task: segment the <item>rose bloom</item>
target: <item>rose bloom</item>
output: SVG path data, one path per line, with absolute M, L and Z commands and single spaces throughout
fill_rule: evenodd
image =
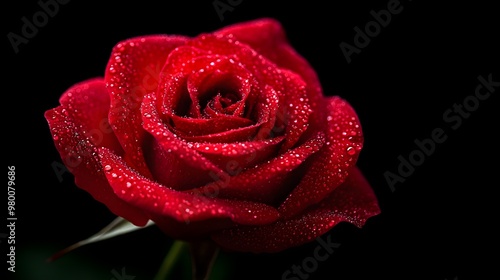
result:
M 276 252 L 311 241 L 341 222 L 348 222 L 360 227 L 372 216 L 379 214 L 380 210 L 372 189 L 355 164 L 363 144 L 362 128 L 355 112 L 348 102 L 337 96 L 324 96 L 318 77 L 307 61 L 290 46 L 280 23 L 272 19 L 264 18 L 233 25 L 192 38 L 174 35 L 152 35 L 133 38 L 118 43 L 113 49 L 103 77 L 86 80 L 71 87 L 61 96 L 59 106 L 45 112 L 53 139 L 63 161 L 74 176 L 76 185 L 86 191 L 116 214 L 138 226 L 144 226 L 150 219 L 170 237 L 183 240 L 211 239 L 223 248 L 238 251 L 261 252 Z

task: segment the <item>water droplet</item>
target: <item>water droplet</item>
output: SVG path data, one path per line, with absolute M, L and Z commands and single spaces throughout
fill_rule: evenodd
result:
M 347 149 L 347 153 L 350 155 L 354 155 L 356 152 L 356 150 L 352 147 L 348 147 Z
M 112 177 L 115 178 L 119 177 L 118 176 L 116 173 L 112 173 Z
M 104 168 L 104 170 L 109 171 L 113 168 L 109 165 L 106 165 Z
M 129 182 L 126 182 L 127 189 L 128 188 L 129 188 L 133 185 Z

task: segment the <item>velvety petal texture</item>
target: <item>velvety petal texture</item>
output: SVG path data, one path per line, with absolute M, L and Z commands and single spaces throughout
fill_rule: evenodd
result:
M 114 213 L 140 226 L 151 220 L 170 237 L 192 241 L 210 237 L 222 247 L 231 250 L 254 252 L 276 252 L 314 240 L 340 222 L 350 222 L 361 228 L 370 217 L 380 213 L 376 196 L 356 165 L 364 140 L 361 125 L 355 111 L 344 98 L 324 96 L 316 73 L 304 58 L 298 54 L 288 42 L 283 27 L 276 20 L 265 18 L 232 25 L 191 38 L 177 35 L 149 35 L 128 39 L 118 43 L 111 51 L 104 77 L 78 83 L 62 95 L 59 106 L 45 113 L 56 146 L 65 164 L 75 177 L 75 183 L 105 205 Z
M 75 183 L 81 188 L 88 192 L 97 200 L 105 204 L 115 214 L 122 217 L 139 226 L 145 225 L 149 218 L 144 211 L 129 204 L 117 197 L 110 186 L 103 172 L 98 155 L 98 147 L 105 147 L 122 156 L 123 151 L 117 139 L 109 125 L 107 116 L 109 109 L 109 95 L 102 79 L 93 79 L 75 84 L 65 92 L 60 99 L 60 106 L 45 112 L 45 118 L 47 119 L 54 142 L 63 162 L 75 177 Z
M 251 226 L 240 226 L 213 234 L 212 238 L 223 247 L 233 250 L 254 252 L 258 253 L 263 252 L 278 252 L 290 247 L 297 246 L 313 240 L 324 234 L 334 226 L 341 222 L 349 222 L 359 227 L 363 226 L 368 218 L 380 213 L 376 198 L 370 186 L 364 177 L 358 169 L 354 168 L 347 180 L 319 204 L 291 219 L 282 219 L 269 225 L 257 227 Z

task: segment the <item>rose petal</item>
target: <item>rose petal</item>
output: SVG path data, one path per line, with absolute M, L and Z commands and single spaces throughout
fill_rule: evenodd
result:
M 190 142 L 198 142 L 221 143 L 231 143 L 241 141 L 248 141 L 249 139 L 253 139 L 259 130 L 260 126 L 259 124 L 255 124 L 250 126 L 234 129 L 218 133 L 196 136 L 191 136 L 185 135 L 180 131 L 173 129 L 176 135 L 180 136 L 184 140 Z
M 298 74 L 307 84 L 310 97 L 320 98 L 322 95 L 322 91 L 318 76 L 315 71 L 307 61 L 299 54 L 293 48 L 289 43 L 282 25 L 274 19 L 268 18 L 264 18 L 231 25 L 214 32 L 214 34 L 222 36 L 231 36 L 236 40 L 248 45 L 262 55 L 282 68 L 288 69 Z
M 283 141 L 284 137 L 282 136 L 266 140 L 229 143 L 216 143 L 200 142 L 190 143 L 193 149 L 204 155 L 208 159 L 220 168 L 232 176 L 240 173 L 244 169 L 250 166 L 254 166 L 267 159 L 272 158 L 277 155 L 279 148 L 279 144 Z
M 280 55 L 277 51 L 284 45 L 289 45 L 282 25 L 278 21 L 270 18 L 261 18 L 231 25 L 218 30 L 214 32 L 215 35 L 230 36 L 239 41 L 250 46 L 260 54 L 262 54 L 272 61 Z
M 119 157 L 107 149 L 104 148 L 99 150 L 99 155 L 107 178 L 116 195 L 125 201 L 135 206 L 148 211 L 156 215 L 174 217 L 178 222 L 197 221 L 216 218 L 229 218 L 236 223 L 246 225 L 263 225 L 271 223 L 275 221 L 279 218 L 279 214 L 275 208 L 262 204 L 245 201 L 227 200 L 215 198 L 208 198 L 184 193 L 173 190 L 166 186 L 161 185 L 146 178 L 131 168 Z
M 155 181 L 161 184 L 166 185 L 175 190 L 186 190 L 201 186 L 214 181 L 218 177 L 213 174 L 219 174 L 221 173 L 217 167 L 210 162 L 207 163 L 214 168 L 212 169 L 208 168 L 205 166 L 199 166 L 195 165 L 196 161 L 186 159 L 186 155 L 174 151 L 170 148 L 151 137 L 144 142 L 146 142 L 145 149 L 146 155 L 145 159 Z
M 173 114 L 170 118 L 172 121 L 172 125 L 176 130 L 181 132 L 187 136 L 199 136 L 208 134 L 212 134 L 224 132 L 230 130 L 236 129 L 253 125 L 253 121 L 248 119 L 234 116 L 221 115 L 221 116 L 209 119 L 191 118 L 180 117 Z
M 49 125 L 55 145 L 64 163 L 74 176 L 76 185 L 92 195 L 94 199 L 106 205 L 113 213 L 126 219 L 138 226 L 144 226 L 148 220 L 148 216 L 141 210 L 124 202 L 116 196 L 110 187 L 103 173 L 97 153 L 97 147 L 106 147 L 121 155 L 123 151 L 112 130 L 108 127 L 107 114 L 109 107 L 109 95 L 102 79 L 92 79 L 74 85 L 65 92 L 60 99 L 61 106 L 44 112 Z
M 279 208 L 283 216 L 288 218 L 301 212 L 311 205 L 319 202 L 343 182 L 348 177 L 348 172 L 355 164 L 363 144 L 363 137 L 360 123 L 354 110 L 346 101 L 338 97 L 330 97 L 325 99 L 326 106 L 324 112 L 327 116 L 321 116 L 326 122 L 326 146 L 313 158 L 307 172 L 304 176 L 299 184 L 287 198 Z
M 280 71 L 287 82 L 283 84 L 285 95 L 283 99 L 285 104 L 283 107 L 285 109 L 281 116 L 286 116 L 282 119 L 284 127 L 284 133 L 286 137 L 286 141 L 281 149 L 282 152 L 287 150 L 295 145 L 300 138 L 307 129 L 309 125 L 308 126 L 309 117 L 312 112 L 306 90 L 306 85 L 299 76 L 289 71 L 284 70 Z
M 345 182 L 332 193 L 320 204 L 307 212 L 300 215 L 289 220 L 280 220 L 270 225 L 256 227 L 246 226 L 242 226 L 232 229 L 228 229 L 212 235 L 212 239 L 224 248 L 231 250 L 259 253 L 263 252 L 270 253 L 282 251 L 288 248 L 301 245 L 311 241 L 326 233 L 333 227 L 341 222 L 348 222 L 360 227 L 366 223 L 367 219 L 380 213 L 380 209 L 378 205 L 377 199 L 370 186 L 359 170 L 355 167 Z
M 264 163 L 237 174 L 232 177 L 220 177 L 218 181 L 194 190 L 190 190 L 190 193 L 201 193 L 207 195 L 216 195 L 222 198 L 243 199 L 270 204 L 275 203 L 285 191 L 289 191 L 291 185 L 286 179 L 293 177 L 292 172 L 314 153 L 320 150 L 324 143 L 324 137 L 321 132 L 316 138 L 311 139 L 302 145 Z
M 315 112 L 322 106 L 323 94 L 322 88 L 318 77 L 314 69 L 289 43 L 282 25 L 277 20 L 269 18 L 262 18 L 228 26 L 213 33 L 219 36 L 227 36 L 244 44 L 248 45 L 260 54 L 277 65 L 281 68 L 290 70 L 299 75 L 303 80 L 307 86 L 307 93 L 311 110 Z M 313 124 L 317 119 L 311 118 L 308 124 Z M 309 134 L 306 138 L 310 138 Z
M 144 95 L 157 89 L 158 79 L 160 72 L 166 61 L 168 54 L 175 48 L 186 43 L 190 39 L 180 36 L 160 36 L 154 35 L 134 38 L 118 43 L 113 49 L 106 69 L 105 78 L 106 85 L 111 95 L 111 108 L 109 114 L 109 120 L 124 150 L 126 162 L 146 175 L 150 174 L 145 164 L 143 152 L 141 147 L 145 134 L 141 126 L 140 103 Z

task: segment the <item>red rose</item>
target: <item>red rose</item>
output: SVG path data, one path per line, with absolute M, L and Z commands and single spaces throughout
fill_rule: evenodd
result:
M 113 49 L 103 78 L 96 78 L 74 85 L 61 96 L 59 106 L 45 113 L 56 146 L 65 164 L 74 175 L 76 184 L 108 207 L 114 213 L 141 227 L 151 219 L 170 237 L 187 240 L 200 237 L 210 237 L 222 247 L 235 250 L 258 252 L 275 252 L 310 241 L 323 234 L 340 222 L 346 221 L 361 227 L 368 218 L 380 212 L 376 198 L 369 185 L 355 165 L 363 143 L 361 126 L 353 108 L 342 98 L 324 96 L 316 72 L 288 43 L 280 23 L 270 19 L 261 19 L 227 27 L 212 33 L 202 34 L 194 38 L 161 35 L 132 38 L 119 43 Z

